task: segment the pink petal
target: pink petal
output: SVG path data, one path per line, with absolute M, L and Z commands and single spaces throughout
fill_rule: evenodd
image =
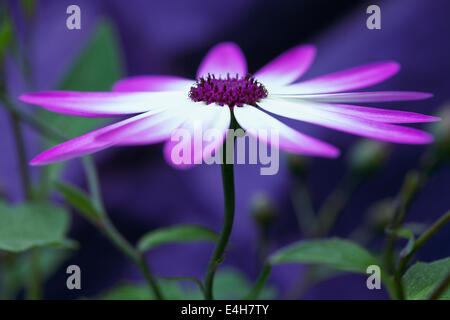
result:
M 341 114 L 348 115 L 379 122 L 392 123 L 418 123 L 439 121 L 440 118 L 432 116 L 411 112 L 402 111 L 368 107 L 349 105 L 342 104 L 322 103 L 314 102 L 314 107 L 318 108 L 322 110 Z M 288 101 L 292 101 L 301 108 L 304 104 L 308 104 L 310 100 L 291 99 L 287 99 Z
M 188 92 L 190 87 L 196 82 L 193 80 L 172 76 L 156 75 L 154 76 L 136 76 L 123 79 L 115 83 L 113 87 L 114 91 L 130 92 L 157 91 L 181 91 Z
M 255 78 L 259 81 L 264 84 L 275 86 L 283 86 L 292 83 L 301 77 L 310 67 L 314 59 L 316 52 L 315 47 L 310 45 L 299 45 L 285 52 L 265 66 L 255 74 Z
M 353 90 L 363 88 L 377 84 L 391 77 L 399 71 L 400 67 L 398 63 L 394 62 L 378 62 L 356 67 L 342 71 L 322 76 L 316 78 L 291 85 L 279 90 L 274 93 L 308 94 L 325 93 L 340 92 L 348 90 Z
M 221 107 L 214 105 L 201 105 L 197 104 L 190 109 L 190 115 L 184 123 L 178 129 L 190 135 L 185 139 L 181 137 L 180 141 L 172 135 L 171 139 L 167 141 L 164 147 L 164 155 L 168 163 L 177 168 L 189 168 L 196 164 L 200 164 L 207 157 L 211 155 L 204 152 L 206 148 L 217 152 L 223 143 L 227 129 L 229 128 L 231 116 L 230 111 L 228 107 Z M 177 163 L 172 157 L 173 148 L 179 146 L 184 150 L 189 150 L 189 155 L 186 162 Z M 209 129 L 217 130 L 217 133 L 221 135 L 221 138 L 212 142 L 204 141 L 204 135 Z
M 429 98 L 433 96 L 431 93 L 403 91 L 380 91 L 378 92 L 360 92 L 338 93 L 312 94 L 282 94 L 276 96 L 285 97 L 289 97 L 303 99 L 307 99 L 312 101 L 323 102 L 352 103 L 371 102 L 405 101 L 414 100 L 420 100 Z
M 24 94 L 19 97 L 20 100 L 31 104 L 39 105 L 49 110 L 60 113 L 77 116 L 90 117 L 105 117 L 139 113 L 162 107 L 167 107 L 179 104 L 186 100 L 187 94 L 183 94 L 170 92 L 145 92 L 133 93 L 111 92 L 83 92 L 61 91 L 49 91 L 47 92 L 40 92 Z
M 432 142 L 433 138 L 430 134 L 416 129 L 389 124 L 361 118 L 351 115 L 342 114 L 324 110 L 318 107 L 316 103 L 305 101 L 301 103 L 294 103 L 281 99 L 266 99 L 259 103 L 260 107 L 268 111 L 278 115 L 303 121 L 338 130 L 370 138 L 398 143 L 415 144 L 422 144 Z
M 299 132 L 283 124 L 282 122 L 252 106 L 247 105 L 243 107 L 236 107 L 233 111 L 237 121 L 246 132 L 257 139 L 267 144 L 273 145 L 278 148 L 289 152 L 313 156 L 329 157 L 333 158 L 339 156 L 339 150 L 333 146 Z M 279 140 L 272 140 L 272 133 L 276 133 Z
M 247 68 L 245 56 L 237 45 L 233 43 L 226 42 L 217 45 L 209 51 L 201 63 L 197 73 L 197 79 L 213 73 L 217 77 L 226 77 L 228 73 L 233 76 L 237 74 L 244 77 L 247 73 Z
M 134 123 L 140 123 L 139 121 L 148 117 L 153 113 L 152 112 L 144 113 L 128 119 L 118 122 L 97 130 L 65 142 L 54 147 L 40 154 L 30 161 L 30 165 L 43 165 L 66 160 L 90 154 L 107 148 L 114 145 L 116 142 L 112 140 L 96 140 L 97 137 L 109 131 L 125 127 Z

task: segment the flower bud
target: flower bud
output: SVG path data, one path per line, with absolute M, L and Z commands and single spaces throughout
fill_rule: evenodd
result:
M 377 232 L 384 232 L 385 228 L 390 224 L 393 218 L 394 214 L 394 199 L 384 199 L 374 204 L 368 209 L 367 214 L 367 225 L 373 230 Z
M 440 157 L 444 157 L 449 160 L 450 156 L 450 102 L 446 103 L 438 112 L 437 116 L 441 118 L 441 121 L 435 122 L 430 125 L 430 130 L 433 135 L 435 139 L 435 144 L 438 149 L 439 155 Z
M 276 217 L 276 212 L 274 206 L 268 196 L 261 193 L 257 193 L 252 197 L 251 204 L 251 210 L 252 216 L 258 225 L 264 228 L 266 228 L 272 224 Z
M 288 164 L 290 171 L 291 172 L 293 176 L 300 177 L 304 177 L 306 174 L 308 167 L 308 162 L 306 158 L 302 156 L 294 154 L 288 154 Z
M 349 165 L 352 170 L 359 174 L 364 175 L 370 175 L 382 166 L 385 162 L 388 156 L 389 151 L 388 149 L 388 145 L 382 142 L 371 140 L 363 139 L 354 144 L 350 150 L 348 156 L 347 160 Z

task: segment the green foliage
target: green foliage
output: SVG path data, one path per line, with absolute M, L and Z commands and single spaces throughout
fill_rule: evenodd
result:
M 439 283 L 447 276 L 450 271 L 450 257 L 429 263 L 419 262 L 410 267 L 403 277 L 404 286 L 405 288 L 406 298 L 410 300 L 418 300 L 427 299 Z M 441 295 L 440 299 L 446 300 L 450 300 L 450 287 L 448 287 L 445 292 Z
M 43 204 L 28 203 L 13 207 L 8 207 L 7 205 L 0 203 L 0 250 L 11 252 L 20 252 L 28 250 L 32 248 L 48 246 L 73 247 L 75 243 L 67 239 L 66 235 L 69 225 L 69 214 L 62 208 Z
M 301 241 L 284 248 L 273 254 L 270 258 L 271 264 L 290 263 L 325 264 L 338 270 L 361 273 L 365 273 L 368 266 L 378 264 L 376 259 L 365 249 L 357 244 L 350 241 L 336 238 L 330 239 Z
M 1 256 L 0 273 L 0 300 L 7 299 L 12 299 L 16 298 L 22 288 L 26 286 L 26 283 L 30 281 L 30 277 L 32 273 L 30 269 L 31 268 L 30 255 L 26 254 L 21 255 L 5 253 Z M 39 269 L 41 272 L 41 278 L 45 281 L 67 260 L 70 255 L 70 251 L 47 247 L 47 248 L 39 248 L 38 261 Z
M 248 296 L 253 289 L 253 285 L 245 275 L 241 272 L 236 269 L 232 268 L 223 268 L 218 271 L 214 281 L 214 297 L 220 300 L 233 299 L 242 299 Z M 274 288 L 267 285 L 264 289 L 259 292 L 259 299 L 274 299 L 276 296 L 276 292 Z
M 240 272 L 234 269 L 228 268 L 218 270 L 215 280 L 214 290 L 216 299 L 222 300 L 225 299 L 241 299 L 248 294 L 252 286 L 250 281 Z M 99 299 L 110 300 L 153 300 L 154 298 L 147 285 L 126 283 L 121 284 L 110 290 L 100 295 Z M 191 281 L 189 286 L 184 286 L 174 281 L 163 280 L 159 279 L 159 284 L 166 299 L 181 300 L 198 300 L 203 299 L 203 294 L 197 285 L 193 285 Z M 274 298 L 276 294 L 273 288 L 270 287 L 263 290 L 261 296 L 262 299 L 270 299 Z
M 209 241 L 213 242 L 217 240 L 218 236 L 215 232 L 207 228 L 201 226 L 195 225 L 184 224 L 166 228 L 161 228 L 150 232 L 146 234 L 139 240 L 138 245 L 138 249 L 141 251 L 145 251 L 156 247 L 165 244 L 177 242 L 187 243 L 188 242 Z

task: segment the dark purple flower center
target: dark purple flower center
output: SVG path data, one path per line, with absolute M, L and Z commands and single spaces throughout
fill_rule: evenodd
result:
M 201 78 L 192 86 L 189 93 L 189 97 L 196 102 L 204 102 L 207 104 L 215 103 L 221 106 L 227 105 L 230 107 L 241 107 L 245 104 L 254 105 L 262 99 L 267 97 L 268 93 L 265 87 L 250 75 L 243 77 L 239 77 L 239 75 L 232 77 L 228 74 L 226 79 L 217 78 L 213 75 L 209 75 Z

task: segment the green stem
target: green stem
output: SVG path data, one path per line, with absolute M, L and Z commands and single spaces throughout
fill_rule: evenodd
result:
M 388 237 L 385 247 L 384 254 L 386 269 L 394 275 L 394 281 L 396 289 L 396 294 L 398 299 L 404 299 L 405 297 L 400 268 L 396 268 L 395 253 L 395 247 L 397 240 L 397 235 L 395 231 L 401 226 L 408 210 L 414 199 L 419 192 L 426 184 L 430 177 L 442 163 L 442 162 L 435 147 L 431 147 L 422 157 L 419 170 L 415 171 L 411 171 L 406 175 L 405 180 L 399 193 L 396 198 L 393 218 L 389 228 L 393 231 Z
M 414 255 L 421 246 L 426 242 L 440 229 L 447 223 L 450 222 L 450 211 L 448 211 L 435 222 L 426 230 L 419 237 L 414 243 L 413 247 L 409 253 L 401 258 L 399 263 L 398 272 L 401 276 L 403 274 L 409 262 Z
M 129 243 L 118 231 L 110 221 L 105 215 L 101 224 L 102 230 L 107 238 L 129 259 L 138 267 L 144 276 L 155 296 L 159 300 L 163 300 L 164 298 L 162 293 L 156 280 L 153 276 L 148 265 L 146 260 L 144 256 L 140 253 L 132 246 Z
M 431 294 L 429 298 L 429 300 L 436 300 L 440 298 L 441 296 L 447 289 L 450 285 L 450 271 L 445 278 L 442 281 Z
M 19 166 L 19 170 L 23 188 L 24 188 L 24 192 L 26 199 L 31 200 L 33 196 L 32 193 L 32 186 L 30 177 L 28 169 L 28 165 L 26 156 L 24 139 L 20 125 L 19 119 L 15 115 L 11 113 L 10 116 L 16 148 L 17 158 Z
M 39 253 L 38 248 L 33 248 L 35 249 L 30 250 L 30 276 L 30 280 L 27 284 L 26 291 L 26 298 L 29 300 L 37 300 L 41 299 L 42 295 L 42 285 L 40 268 L 39 257 Z
M 233 163 L 228 164 L 226 160 L 227 148 L 224 144 L 223 151 L 223 162 L 221 166 L 222 170 L 222 178 L 224 193 L 224 205 L 225 203 L 224 218 L 221 232 L 220 234 L 214 250 L 210 258 L 205 275 L 205 299 L 209 300 L 213 300 L 213 285 L 215 273 L 217 267 L 223 259 L 223 254 L 227 246 L 232 229 L 234 217 L 235 209 L 234 170 Z M 234 137 L 232 137 L 233 141 L 233 148 L 234 146 Z
M 95 206 L 99 214 L 100 220 L 100 225 L 101 229 L 107 238 L 129 259 L 139 268 L 152 290 L 157 299 L 162 300 L 163 296 L 158 284 L 152 274 L 144 256 L 125 239 L 122 235 L 115 227 L 111 221 L 105 209 L 100 189 L 98 174 L 94 163 L 90 157 L 83 157 L 82 161 L 87 178 L 90 193 Z
M 268 263 L 266 263 L 259 276 L 256 282 L 251 291 L 245 299 L 248 300 L 254 300 L 258 299 L 264 288 L 270 275 L 271 271 L 271 265 Z

